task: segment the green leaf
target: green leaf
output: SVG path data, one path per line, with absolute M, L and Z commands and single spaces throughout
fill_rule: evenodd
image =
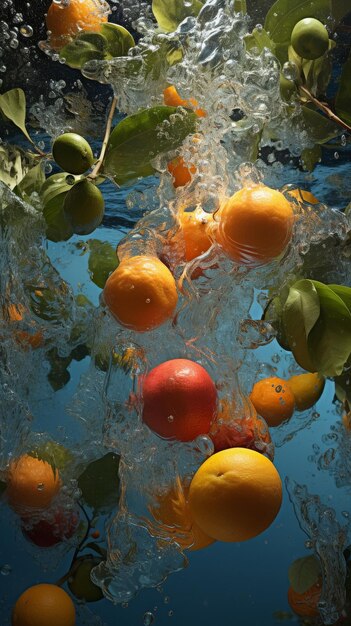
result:
M 113 453 L 109 453 L 103 457 L 90 463 L 78 479 L 78 486 L 81 491 L 84 500 L 93 510 L 109 509 L 113 507 L 118 503 L 119 495 L 119 478 L 118 474 L 119 462 L 119 457 Z
M 4 145 L 0 145 L 0 181 L 7 185 L 10 189 L 14 189 L 21 181 L 32 166 L 34 162 L 34 158 L 26 158 L 26 154 L 19 147 L 8 145 Z
M 350 355 L 351 351 L 351 314 L 348 308 L 342 299 L 326 285 L 317 281 L 312 282 L 318 294 L 320 305 L 320 317 L 311 332 L 308 339 L 309 354 L 313 354 L 313 361 L 316 366 L 315 370 L 326 376 L 337 376 L 342 374 L 344 366 Z
M 331 284 L 328 285 L 329 290 L 330 289 L 340 298 L 341 298 L 351 313 L 351 288 L 346 286 Z
M 164 32 L 171 32 L 175 31 L 181 22 L 186 18 L 190 16 L 197 16 L 204 4 L 198 0 L 190 0 L 186 2 L 182 0 L 152 0 L 152 10 L 159 26 Z
M 234 11 L 246 15 L 247 13 L 247 4 L 246 0 L 235 0 L 234 3 Z
M 91 251 L 89 257 L 88 266 L 91 278 L 96 285 L 102 289 L 104 288 L 106 281 L 110 274 L 118 267 L 119 263 L 115 248 L 108 242 L 102 242 L 98 240 L 92 240 L 88 242 Z
M 312 172 L 319 161 L 320 162 L 322 155 L 322 150 L 321 145 L 317 144 L 312 148 L 308 148 L 304 149 L 301 155 L 301 161 L 304 166 L 307 170 L 307 171 Z
M 301 558 L 293 562 L 288 571 L 289 582 L 291 586 L 296 593 L 302 594 L 309 590 L 318 580 L 322 576 L 321 567 L 319 561 L 314 555 Z
M 289 294 L 284 306 L 282 315 L 283 321 L 284 332 L 290 348 L 298 364 L 305 369 L 312 372 L 318 371 L 314 364 L 314 359 L 309 350 L 308 341 L 309 334 L 315 325 L 320 315 L 320 307 L 318 295 L 312 280 L 299 280 L 289 289 Z
M 181 108 L 162 106 L 157 106 L 127 117 L 116 126 L 111 134 L 103 167 L 103 173 L 113 177 L 116 183 L 121 185 L 131 180 L 153 174 L 155 170 L 151 164 L 152 160 L 159 155 L 172 151 L 179 147 L 187 136 L 195 131 L 196 121 L 196 116 L 193 112 Z
M 336 96 L 335 105 L 335 109 L 338 116 L 345 122 L 351 126 L 351 54 L 347 61 L 344 65 L 341 74 L 339 88 Z
M 39 193 L 45 180 L 45 175 L 43 165 L 40 161 L 36 166 L 29 170 L 19 184 L 14 188 L 14 192 L 24 200 L 29 201 L 31 194 L 35 192 Z
M 92 60 L 105 60 L 105 52 L 98 49 L 93 43 L 84 40 L 78 37 L 63 47 L 60 52 L 60 59 L 64 61 L 69 67 L 76 69 L 81 69 L 84 64 Z
M 105 38 L 107 42 L 107 49 L 112 57 L 116 57 L 127 56 L 129 49 L 135 46 L 135 42 L 133 36 L 122 26 L 115 24 L 110 23 L 106 23 L 101 26 L 100 32 Z
M 32 456 L 41 460 L 45 461 L 50 464 L 53 468 L 61 471 L 65 469 L 73 460 L 73 456 L 69 449 L 62 445 L 54 441 L 47 441 L 47 442 L 40 444 L 29 453 Z
M 305 128 L 308 133 L 311 140 L 316 144 L 320 144 L 322 145 L 331 139 L 341 134 L 341 130 L 339 126 L 323 115 L 313 109 L 303 106 L 302 109 L 302 114 Z
M 335 393 L 339 401 L 343 403 L 347 401 L 351 407 L 351 375 L 349 371 L 334 379 L 335 383 Z
M 351 10 L 350 0 L 331 0 L 331 13 L 333 17 L 333 18 L 336 22 L 337 23 L 341 22 L 345 16 L 349 14 Z
M 275 49 L 275 45 L 273 41 L 269 36 L 265 29 L 260 29 L 254 28 L 251 34 L 244 37 L 246 49 L 249 52 L 257 50 L 262 53 L 265 48 L 269 49 L 274 53 Z
M 26 97 L 24 91 L 19 88 L 15 88 L 1 95 L 0 96 L 0 110 L 5 116 L 9 120 L 15 124 L 23 133 L 30 142 L 33 143 L 28 133 L 25 125 L 26 111 Z

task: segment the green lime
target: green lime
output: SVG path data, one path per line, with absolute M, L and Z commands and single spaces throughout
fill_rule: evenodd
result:
M 308 60 L 314 60 L 325 54 L 329 47 L 329 38 L 327 30 L 323 24 L 318 20 L 314 18 L 304 18 L 297 23 L 292 31 L 291 40 L 291 44 L 295 52 L 301 57 Z
M 72 576 L 68 580 L 68 586 L 71 592 L 77 599 L 86 601 L 87 602 L 95 602 L 100 600 L 104 597 L 100 588 L 92 582 L 90 575 L 92 569 L 100 563 L 102 559 L 96 558 L 87 558 L 80 563 Z
M 64 133 L 57 138 L 54 142 L 52 151 L 54 159 L 59 166 L 65 171 L 72 174 L 82 174 L 88 170 L 92 165 L 94 161 L 94 158 L 92 150 L 88 142 L 81 136 L 75 133 Z
M 91 182 L 86 179 L 84 179 L 73 186 L 66 196 L 63 208 L 65 217 L 75 233 L 81 235 L 87 235 L 93 232 L 101 223 L 104 215 L 104 200 L 101 191 Z

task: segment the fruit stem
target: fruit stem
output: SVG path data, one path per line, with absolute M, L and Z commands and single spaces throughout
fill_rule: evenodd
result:
M 336 115 L 331 110 L 328 106 L 322 103 L 316 98 L 310 92 L 306 87 L 300 86 L 299 88 L 302 93 L 309 98 L 309 99 L 316 107 L 322 111 L 333 121 L 351 134 L 351 127 Z
M 115 96 L 112 101 L 110 110 L 108 115 L 105 133 L 103 141 L 99 158 L 96 163 L 94 168 L 90 174 L 89 173 L 88 179 L 92 180 L 96 179 L 102 166 L 106 151 L 110 135 L 113 118 L 117 104 L 117 97 Z

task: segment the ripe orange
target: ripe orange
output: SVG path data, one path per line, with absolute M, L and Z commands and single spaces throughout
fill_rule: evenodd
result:
M 305 373 L 291 377 L 288 381 L 289 386 L 293 393 L 295 398 L 295 406 L 298 411 L 303 411 L 312 407 L 320 398 L 323 392 L 325 384 L 325 380 L 323 376 L 318 373 Z
M 140 332 L 148 331 L 159 326 L 171 318 L 176 308 L 178 296 L 175 281 L 170 271 L 157 257 L 142 255 L 124 259 L 113 273 L 108 278 L 104 288 L 103 294 L 106 305 L 117 320 L 124 326 Z
M 217 398 L 217 393 L 215 385 L 211 377 L 203 367 L 195 362 L 187 359 L 173 359 L 160 364 L 153 369 L 147 374 L 142 382 L 143 420 L 149 427 L 153 431 L 161 437 L 168 439 L 175 439 L 181 441 L 190 441 L 202 434 L 207 434 L 215 417 Z
M 53 49 L 58 50 L 68 43 L 70 39 L 77 35 L 80 31 L 97 31 L 102 23 L 107 22 L 107 12 L 109 12 L 108 6 L 104 0 L 69 0 L 69 2 L 62 0 L 61 4 L 52 1 L 47 13 L 46 20 L 47 29 L 50 33 L 49 40 L 50 45 Z
M 222 204 L 217 214 L 218 228 L 213 232 L 216 240 L 230 258 L 238 263 L 256 266 L 264 264 L 269 262 L 282 253 L 291 239 L 294 219 L 292 206 L 281 192 L 262 185 L 257 185 L 243 188 Z
M 322 579 L 320 579 L 309 589 L 303 593 L 298 593 L 291 587 L 289 587 L 288 594 L 288 601 L 291 608 L 298 616 L 305 617 L 316 617 L 319 615 L 318 606 L 322 589 Z
M 319 201 L 311 192 L 297 188 L 298 189 L 289 190 L 288 194 L 296 199 L 299 203 L 306 202 L 312 204 L 317 204 L 320 202 Z
M 149 525 L 149 530 L 152 535 L 159 536 L 165 536 L 175 541 L 183 549 L 188 549 L 194 551 L 204 548 L 213 543 L 214 539 L 205 534 L 195 522 L 192 518 L 188 501 L 189 485 L 187 485 L 178 477 L 175 482 L 171 487 L 155 496 L 153 504 L 149 506 L 149 510 L 156 522 Z
M 182 209 L 178 212 L 177 219 L 180 228 L 175 234 L 168 239 L 164 248 L 164 256 L 171 261 L 173 256 L 176 262 L 184 261 L 188 262 L 201 255 L 209 249 L 212 243 L 208 233 L 208 226 L 213 222 L 212 214 L 206 213 L 201 207 L 197 207 L 195 210 L 189 211 Z
M 176 188 L 184 186 L 192 180 L 192 175 L 196 173 L 197 169 L 192 163 L 186 165 L 182 157 L 178 157 L 168 163 L 168 170 L 172 176 L 173 180 L 173 186 Z
M 269 427 L 279 426 L 283 421 L 290 419 L 293 414 L 295 407 L 295 400 L 294 395 L 288 383 L 282 379 L 277 377 L 269 377 L 259 381 L 254 385 L 250 395 L 250 399 L 256 410 L 259 415 L 264 418 Z
M 194 476 L 190 485 L 189 498 L 190 509 L 195 521 L 205 533 L 217 540 L 228 542 L 236 542 L 248 540 L 260 534 L 269 527 L 279 512 L 282 499 L 282 485 L 280 477 L 272 462 L 260 453 L 244 448 L 231 448 L 217 453 L 207 459 L 200 467 Z
M 199 108 L 198 103 L 193 97 L 188 100 L 182 99 L 177 90 L 174 86 L 170 86 L 163 91 L 164 98 L 165 105 L 170 106 L 176 107 L 180 106 L 186 108 L 192 108 L 198 117 L 206 117 L 206 113 L 203 109 Z
M 60 489 L 61 482 L 58 471 L 55 472 L 50 464 L 26 454 L 11 462 L 7 476 L 7 488 L 6 492 L 9 503 L 15 510 L 23 516 L 27 513 L 25 509 L 44 509 L 49 507 L 54 497 Z
M 32 347 L 34 350 L 42 346 L 44 342 L 44 337 L 42 331 L 38 331 L 31 333 L 27 331 L 21 330 L 14 330 L 14 336 L 17 342 L 25 348 Z M 5 316 L 12 322 L 22 322 L 25 315 L 26 311 L 25 307 L 21 304 L 10 304 L 6 307 Z
M 76 620 L 76 614 L 74 605 L 69 595 L 59 586 L 52 584 L 39 584 L 29 588 L 19 597 L 14 606 L 12 614 L 12 626 L 75 626 Z

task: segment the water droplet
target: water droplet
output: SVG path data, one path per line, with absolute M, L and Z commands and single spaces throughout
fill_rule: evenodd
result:
M 44 483 L 38 483 L 37 487 L 38 491 L 42 491 L 46 488 L 45 487 Z
M 33 34 L 33 28 L 29 25 L 24 25 L 20 27 L 20 32 L 22 36 L 28 38 L 32 36 Z
M 147 613 L 146 611 L 143 617 L 143 622 L 144 626 L 151 626 L 153 623 L 155 619 L 155 617 L 152 613 L 148 611 Z
M 334 157 L 337 161 L 339 158 L 339 153 L 337 152 L 334 153 Z
M 171 617 L 174 615 L 174 611 L 172 610 L 171 609 L 168 613 L 168 616 Z
M 65 182 L 69 185 L 74 185 L 75 181 L 75 177 L 72 175 L 70 174 L 66 176 Z
M 147 297 L 146 302 L 148 305 L 151 301 L 151 299 L 149 298 L 148 299 Z
M 170 602 L 170 598 L 169 596 L 165 596 L 164 599 L 164 603 L 167 604 Z M 173 419 L 173 416 L 169 416 L 172 417 Z
M 172 423 L 174 420 L 174 416 L 172 415 L 170 415 L 167 417 L 167 421 L 170 423 Z M 165 600 L 166 602 L 166 597 Z
M 128 608 L 129 605 L 128 602 L 124 602 L 121 604 L 122 608 L 126 609 L 127 608 Z
M 286 79 L 289 80 L 293 81 L 297 79 L 299 73 L 298 68 L 295 63 L 291 62 L 287 62 L 283 65 L 282 72 L 283 74 Z
M 1 567 L 0 571 L 1 575 L 6 576 L 7 576 L 12 572 L 12 568 L 9 564 L 5 564 Z
M 280 362 L 280 358 L 279 354 L 274 354 L 272 357 L 272 362 L 276 364 Z
M 50 174 L 51 173 L 53 169 L 52 165 L 48 162 L 45 165 L 45 172 L 46 174 Z
M 277 393 L 281 393 L 282 391 L 282 387 L 281 385 L 277 385 L 275 388 L 275 390 Z

